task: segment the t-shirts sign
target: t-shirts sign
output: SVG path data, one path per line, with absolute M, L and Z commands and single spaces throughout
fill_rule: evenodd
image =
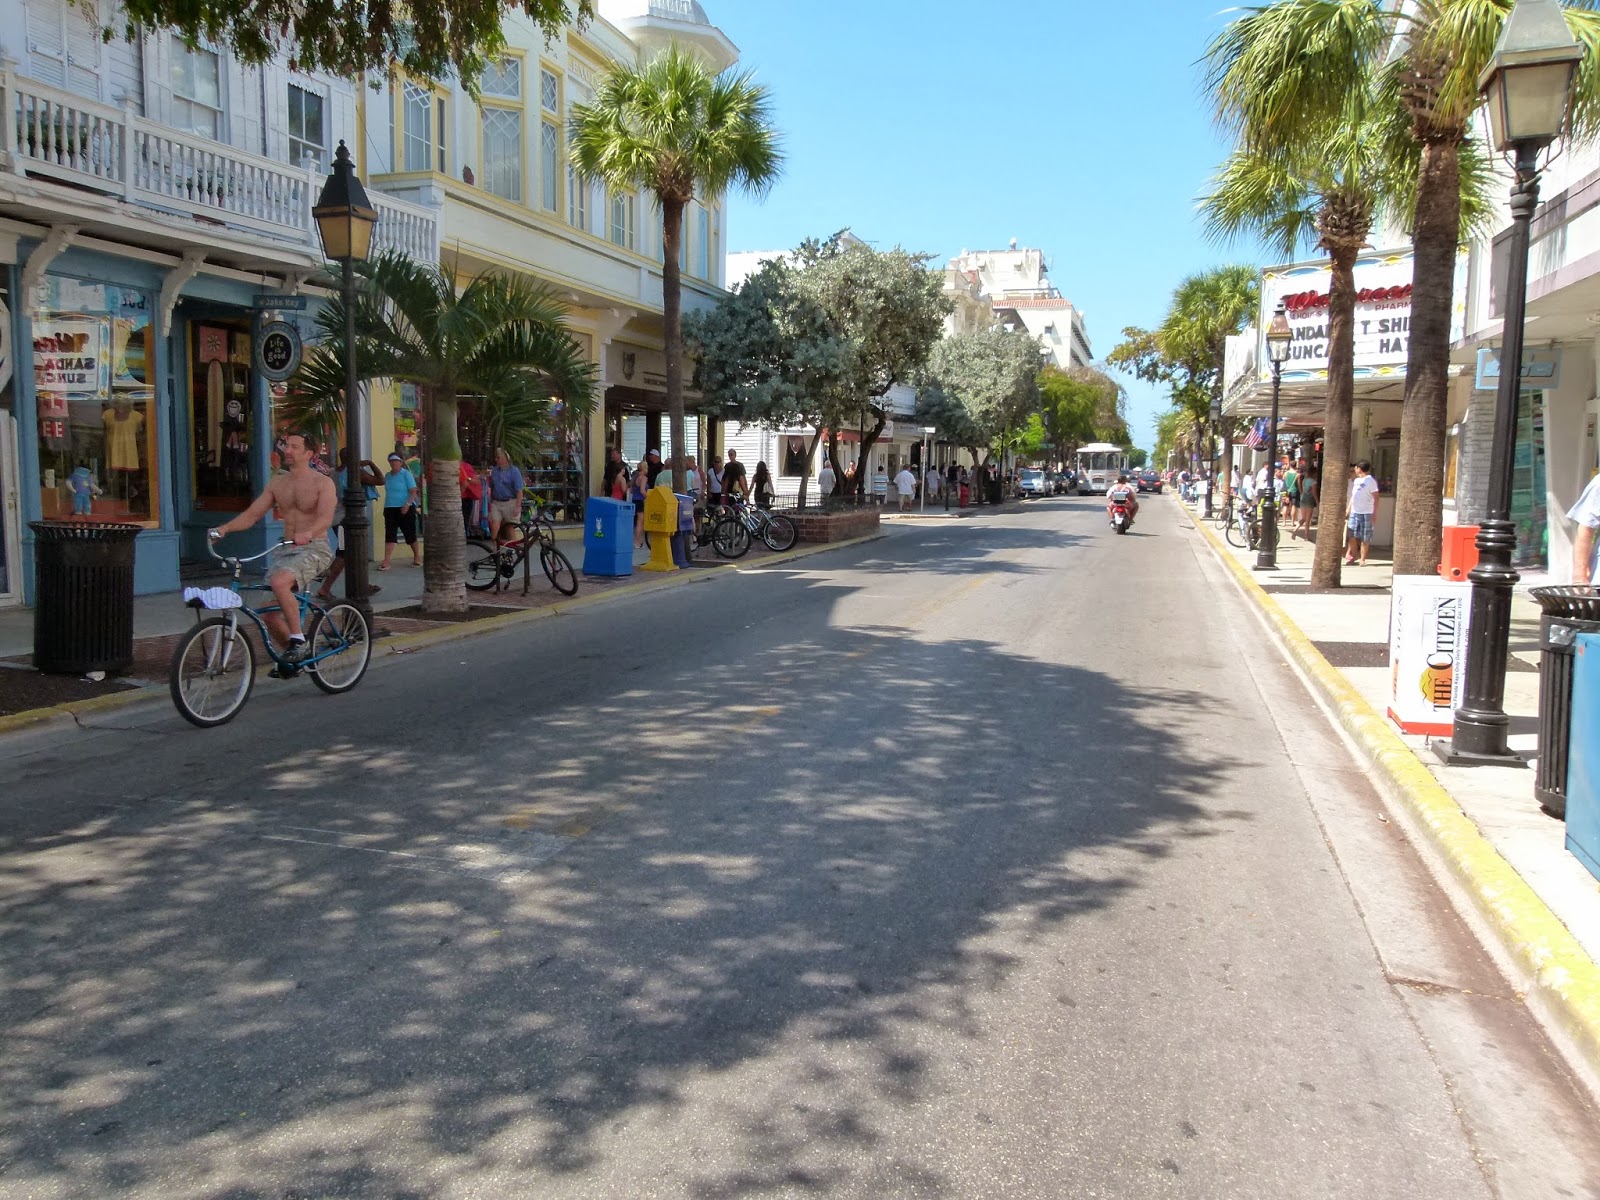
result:
M 35 320 L 33 344 L 36 391 L 57 392 L 72 395 L 105 395 L 109 390 L 108 364 L 105 356 L 107 321 L 90 318 L 56 318 Z

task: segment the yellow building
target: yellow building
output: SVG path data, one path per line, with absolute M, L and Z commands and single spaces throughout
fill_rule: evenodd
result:
M 600 395 L 591 419 L 571 433 L 572 480 L 590 495 L 596 491 L 607 447 L 619 446 L 631 463 L 649 447 L 671 451 L 665 413 L 660 214 L 651 197 L 630 192 L 608 194 L 603 185 L 582 182 L 568 166 L 566 128 L 570 107 L 590 100 L 607 65 L 647 57 L 671 40 L 696 48 L 719 71 L 737 60 L 737 47 L 709 21 L 697 0 L 599 0 L 596 19 L 548 44 L 540 30 L 524 17 L 506 18 L 507 53 L 483 77 L 476 103 L 460 86 L 442 87 L 401 77 L 364 90 L 359 168 L 370 189 L 438 210 L 442 257 L 463 279 L 489 269 L 518 271 L 547 284 L 571 306 L 570 324 L 598 370 Z M 721 294 L 726 209 L 719 200 L 687 211 L 681 259 L 684 312 L 712 305 Z M 413 388 L 376 389 L 372 399 L 373 457 L 379 461 L 399 444 L 414 446 L 419 417 Z M 557 440 L 535 481 L 555 498 L 565 483 Z M 697 454 L 701 423 L 691 418 L 687 450 Z

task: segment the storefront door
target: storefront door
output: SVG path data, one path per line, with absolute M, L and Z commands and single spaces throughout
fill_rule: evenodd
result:
M 0 410 L 0 607 L 20 604 L 22 599 L 22 572 L 20 526 L 21 521 L 17 424 L 12 413 Z
M 191 407 L 190 444 L 196 508 L 214 512 L 234 513 L 247 508 L 254 496 L 250 466 L 250 448 L 257 435 L 252 387 L 251 342 L 248 323 L 219 320 L 197 320 L 190 324 L 189 366 Z

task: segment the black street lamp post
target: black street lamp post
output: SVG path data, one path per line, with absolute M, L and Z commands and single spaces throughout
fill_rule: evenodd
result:
M 1217 470 L 1216 443 L 1216 431 L 1222 419 L 1222 410 L 1220 400 L 1214 399 L 1209 410 L 1208 439 L 1204 469 L 1204 478 L 1205 486 L 1203 515 L 1208 521 L 1214 517 L 1213 500 Z
M 1285 306 L 1280 303 L 1267 330 L 1265 338 L 1273 375 L 1273 386 L 1268 441 L 1267 477 L 1258 554 L 1255 566 L 1257 570 L 1276 570 L 1277 527 L 1276 464 L 1282 365 L 1289 359 L 1293 340 L 1293 332 L 1287 320 Z
M 371 522 L 361 468 L 368 440 L 366 412 L 359 398 L 354 315 L 355 296 L 353 263 L 369 258 L 372 234 L 377 218 L 353 166 L 344 141 L 339 142 L 333 168 L 313 211 L 326 257 L 342 266 L 342 297 L 345 313 L 345 385 L 346 481 L 343 501 L 346 598 L 371 623 L 369 576 L 371 552 Z
M 1583 55 L 1556 0 L 1517 0 L 1503 27 L 1494 55 L 1479 82 L 1488 111 L 1491 141 L 1498 152 L 1512 153 L 1516 180 L 1511 193 L 1511 223 L 1506 256 L 1506 304 L 1485 519 L 1476 540 L 1480 561 L 1470 574 L 1472 588 L 1463 702 L 1454 714 L 1453 739 L 1435 744 L 1436 753 L 1446 764 L 1525 766 L 1524 759 L 1510 752 L 1507 739 L 1509 720 L 1503 708 L 1513 586 L 1520 576 L 1510 563 L 1517 541 L 1510 513 L 1516 422 L 1521 379 L 1531 219 L 1538 201 L 1538 154 L 1563 134 L 1575 71 Z

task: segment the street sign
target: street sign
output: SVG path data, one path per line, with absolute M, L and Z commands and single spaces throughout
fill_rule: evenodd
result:
M 299 367 L 302 356 L 302 346 L 299 331 L 293 324 L 281 321 L 272 321 L 263 326 L 256 339 L 256 369 L 269 382 L 283 382 L 289 379 Z
M 256 294 L 253 298 L 253 307 L 259 311 L 288 311 L 297 312 L 306 311 L 308 304 L 308 298 L 304 296 L 294 296 L 278 294 Z

